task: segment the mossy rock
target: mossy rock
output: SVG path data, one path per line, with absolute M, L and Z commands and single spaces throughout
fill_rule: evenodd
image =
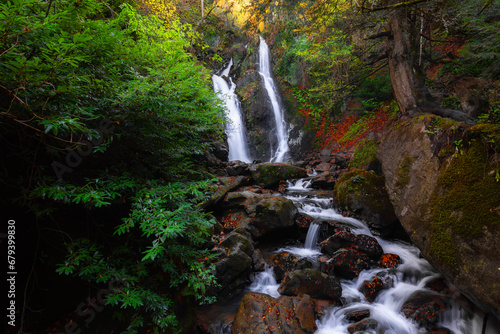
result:
M 383 234 L 387 234 L 393 224 L 397 223 L 397 218 L 394 212 L 394 209 L 390 201 L 385 188 L 385 179 L 374 172 L 360 169 L 353 169 L 348 172 L 341 175 L 337 181 L 334 188 L 334 195 L 335 199 L 340 206 L 366 218 L 371 228 L 376 230 Z
M 420 116 L 393 129 L 381 142 L 377 155 L 382 164 L 382 169 L 386 180 L 385 185 L 396 214 L 414 244 L 422 251 L 422 255 L 438 270 L 446 276 L 454 285 L 485 310 L 500 314 L 500 254 L 497 247 L 500 242 L 500 126 L 492 124 L 480 124 L 471 126 L 435 116 Z
M 307 177 L 307 171 L 303 168 L 298 167 L 283 163 L 275 163 L 268 162 L 264 163 L 258 164 L 252 166 L 250 170 L 251 170 L 252 179 L 258 184 L 264 187 L 271 187 L 276 186 L 282 181 L 292 179 L 296 179 L 303 178 Z
M 433 232 L 431 236 L 432 245 L 431 250 L 439 259 L 452 268 L 463 265 L 461 256 L 457 251 L 456 237 L 468 242 L 483 237 L 486 231 L 493 233 L 500 231 L 500 155 L 497 153 L 500 147 L 490 135 L 490 131 L 483 131 L 486 127 L 475 127 L 467 134 L 472 137 L 458 151 L 456 150 L 450 158 L 449 166 L 440 173 L 438 180 L 438 185 L 431 199 L 432 216 L 434 217 L 432 223 Z M 496 139 L 500 138 L 497 134 Z

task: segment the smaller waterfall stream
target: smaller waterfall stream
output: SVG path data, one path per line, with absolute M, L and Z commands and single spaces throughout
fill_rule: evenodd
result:
M 214 75 L 211 77 L 214 85 L 214 91 L 221 94 L 221 97 L 225 103 L 227 115 L 230 121 L 230 123 L 226 125 L 226 133 L 228 137 L 229 155 L 229 161 L 238 160 L 246 162 L 252 162 L 247 146 L 244 123 L 241 114 L 240 103 L 235 93 L 236 86 L 229 76 L 230 69 L 233 63 L 232 58 L 227 67 L 223 71 L 220 76 Z M 230 85 L 228 85 L 227 81 L 222 77 L 226 76 L 229 80 Z
M 259 51 L 259 72 L 263 79 L 265 87 L 271 102 L 276 124 L 276 134 L 278 141 L 278 146 L 275 150 L 272 147 L 273 153 L 270 162 L 283 162 L 289 150 L 288 139 L 288 133 L 286 129 L 286 124 L 284 120 L 284 113 L 279 103 L 277 91 L 271 74 L 270 57 L 269 47 L 263 38 L 259 36 L 260 40 Z

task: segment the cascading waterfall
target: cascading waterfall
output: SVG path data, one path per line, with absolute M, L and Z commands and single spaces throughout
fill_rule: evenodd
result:
M 341 280 L 343 292 L 342 296 L 346 301 L 345 306 L 334 307 L 326 312 L 322 320 L 318 322 L 318 331 L 314 334 L 346 334 L 350 325 L 345 316 L 348 311 L 370 309 L 370 317 L 378 322 L 379 329 L 372 333 L 395 334 L 418 334 L 423 333 L 421 328 L 414 322 L 406 318 L 400 311 L 404 302 L 413 292 L 426 289 L 425 284 L 439 275 L 426 260 L 420 257 L 420 251 L 413 245 L 400 241 L 389 241 L 373 236 L 370 230 L 360 221 L 354 218 L 344 217 L 333 208 L 328 200 L 323 198 L 316 198 L 310 194 L 304 196 L 308 184 L 301 179 L 294 184 L 289 183 L 287 198 L 293 201 L 300 211 L 314 218 L 338 221 L 350 227 L 354 234 L 364 234 L 375 237 L 386 253 L 398 254 L 402 260 L 402 264 L 398 266 L 395 274 L 391 273 L 392 269 L 377 268 L 362 271 L 356 279 L 350 280 Z M 438 325 L 450 329 L 455 334 L 482 334 L 478 316 L 472 316 L 460 308 L 457 302 L 443 314 Z M 369 280 L 374 276 L 383 272 L 391 276 L 394 282 L 393 286 L 381 292 L 373 303 L 369 303 L 359 290 L 365 280 Z M 499 334 L 493 325 L 489 324 L 486 329 L 485 334 Z M 285 249 L 299 256 L 304 256 L 298 247 Z M 311 224 L 308 234 L 317 235 L 316 229 L 318 224 Z M 311 247 L 316 247 L 314 242 Z
M 230 69 L 233 63 L 232 58 L 227 67 L 222 71 L 221 76 L 213 75 L 212 78 L 215 92 L 219 93 L 225 103 L 227 115 L 230 121 L 226 126 L 225 130 L 228 137 L 229 155 L 229 161 L 238 160 L 248 162 L 252 162 L 249 153 L 246 140 L 246 133 L 241 113 L 240 103 L 235 93 L 236 86 L 229 76 Z M 223 77 L 225 76 L 229 79 L 230 85 L 227 82 Z
M 309 249 L 316 249 L 316 245 L 318 240 L 319 232 L 321 225 L 316 223 L 311 223 L 307 234 L 305 239 L 304 248 Z
M 268 46 L 264 39 L 259 36 L 260 40 L 259 53 L 259 71 L 263 79 L 266 90 L 270 99 L 276 124 L 276 134 L 278 141 L 278 146 L 276 149 L 272 148 L 271 162 L 283 162 L 289 149 L 288 142 L 288 133 L 286 129 L 286 125 L 284 119 L 284 114 L 279 102 L 276 87 L 271 73 L 270 58 L 270 54 Z
M 266 264 L 265 270 L 257 275 L 253 281 L 252 285 L 250 285 L 249 290 L 251 291 L 263 293 L 267 294 L 273 297 L 277 298 L 281 295 L 277 292 L 279 285 L 274 277 L 274 272 L 272 267 Z

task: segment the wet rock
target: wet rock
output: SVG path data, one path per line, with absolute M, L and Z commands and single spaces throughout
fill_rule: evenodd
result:
M 327 226 L 327 235 L 333 235 L 338 232 L 344 231 L 349 232 L 351 232 L 350 228 L 336 221 L 333 221 L 329 220 L 327 221 L 323 221 Z
M 326 171 L 320 174 L 311 177 L 311 187 L 317 189 L 333 189 L 335 185 L 335 183 L 338 177 L 338 173 Z
M 253 238 L 259 238 L 266 234 L 274 232 L 278 230 L 294 226 L 294 218 L 297 212 L 296 208 L 291 201 L 282 196 L 278 193 L 269 193 L 259 194 L 249 191 L 243 191 L 239 192 L 231 192 L 226 195 L 223 202 L 227 212 L 223 219 L 229 215 L 233 215 L 230 221 L 231 226 L 239 226 L 244 228 L 250 233 Z M 225 226 L 228 222 L 223 221 Z
M 445 310 L 448 303 L 448 297 L 429 291 L 416 291 L 405 301 L 400 311 L 408 318 L 414 320 L 423 326 L 430 327 L 437 321 L 440 315 L 442 315 Z
M 359 251 L 352 249 L 341 249 L 336 251 L 332 256 L 326 263 L 322 263 L 321 271 L 322 271 L 328 274 L 347 279 L 352 279 L 358 276 L 361 271 L 369 268 L 368 262 L 370 261 L 367 255 Z
M 355 249 L 367 255 L 373 259 L 378 260 L 383 253 L 383 251 L 381 247 L 375 238 L 362 234 L 356 235 L 347 231 L 339 231 L 332 236 L 320 243 L 321 248 L 321 252 L 332 255 L 336 251 L 341 248 Z
M 358 322 L 366 318 L 370 317 L 370 313 L 371 314 L 369 309 L 366 309 L 362 310 L 357 310 L 346 312 L 345 315 L 346 319 L 351 322 Z
M 246 116 L 248 146 L 252 157 L 256 159 L 260 159 L 264 161 L 269 161 L 271 157 L 271 153 L 270 147 L 276 147 L 277 143 L 277 137 L 272 133 L 275 122 L 271 105 L 267 92 L 263 84 L 262 79 L 258 71 L 254 69 L 248 69 L 242 73 L 241 77 L 236 82 L 236 92 L 240 100 L 242 109 L 242 114 Z
M 308 229 L 310 225 L 315 219 L 309 215 L 305 214 L 306 213 L 299 212 L 295 217 L 295 223 L 299 228 Z
M 387 253 L 382 255 L 380 260 L 379 262 L 382 267 L 387 268 L 394 268 L 398 266 L 398 265 L 402 263 L 401 259 L 400 258 L 399 256 L 400 255 Z
M 299 297 L 282 296 L 278 299 L 265 294 L 250 292 L 243 297 L 232 326 L 231 333 L 236 334 L 264 333 L 269 332 L 294 334 L 311 334 L 315 332 L 317 328 L 315 322 L 315 305 L 310 296 L 306 295 Z
M 258 184 L 264 187 L 270 187 L 277 186 L 280 181 L 284 180 L 304 178 L 307 177 L 307 173 L 305 169 L 288 164 L 282 163 L 278 163 L 264 162 L 266 163 L 254 164 L 250 169 L 253 180 Z
M 262 253 L 259 249 L 255 249 L 253 254 L 252 257 L 254 271 L 264 271 L 266 263 L 263 257 Z
M 226 169 L 227 173 L 231 176 L 245 176 L 250 175 L 250 166 L 252 165 L 245 162 L 237 160 L 233 160 L 235 161 L 230 161 L 227 165 Z
M 347 329 L 349 333 L 357 333 L 369 330 L 373 330 L 377 328 L 378 327 L 378 323 L 375 319 L 369 318 L 360 321 L 348 327 Z
M 373 302 L 381 291 L 384 289 L 384 284 L 383 280 L 379 277 L 378 276 L 374 276 L 369 280 L 364 281 L 361 287 L 360 286 L 360 291 L 365 297 L 369 302 Z
M 359 169 L 353 169 L 348 172 L 341 175 L 336 182 L 334 190 L 334 196 L 339 205 L 347 208 L 353 212 L 358 216 L 363 217 L 369 224 L 370 229 L 375 230 L 383 236 L 390 234 L 395 226 L 399 224 L 397 216 L 395 214 L 394 209 L 384 186 L 384 177 L 378 175 L 372 171 L 368 171 Z
M 229 150 L 227 145 L 219 142 L 214 142 L 212 150 L 213 155 L 218 159 L 222 161 L 226 161 L 228 160 Z
M 331 277 L 324 273 L 314 270 L 307 269 L 303 270 L 297 270 L 289 272 L 286 274 L 278 290 L 279 294 L 290 296 L 299 296 L 303 294 L 307 294 L 314 298 L 336 300 L 340 298 L 342 294 L 342 289 L 340 284 L 336 279 Z
M 220 242 L 218 246 L 219 248 L 223 248 L 231 252 L 234 252 L 239 250 L 243 251 L 246 255 L 252 256 L 254 249 L 252 242 L 251 236 L 247 231 L 242 228 L 238 228 L 227 235 L 225 239 Z
M 314 169 L 318 172 L 329 172 L 331 167 L 332 167 L 329 163 L 325 162 L 322 162 L 315 166 Z
M 215 263 L 215 274 L 218 279 L 220 286 L 211 288 L 210 295 L 217 295 L 223 298 L 229 298 L 237 294 L 247 285 L 250 273 L 252 272 L 253 262 L 252 258 L 254 249 L 249 233 L 243 229 L 239 228 L 232 232 L 216 247 L 221 250 L 221 254 L 226 254 L 226 256 Z
M 211 206 L 215 205 L 221 201 L 227 193 L 246 183 L 249 178 L 244 176 L 237 177 L 222 177 L 218 178 L 217 183 L 210 186 L 210 194 L 211 192 L 210 198 L 201 204 L 203 208 L 207 208 Z
M 279 282 L 283 280 L 287 272 L 295 270 L 297 268 L 298 260 L 296 256 L 291 253 L 287 252 L 282 252 L 273 258 L 272 263 L 276 280 Z

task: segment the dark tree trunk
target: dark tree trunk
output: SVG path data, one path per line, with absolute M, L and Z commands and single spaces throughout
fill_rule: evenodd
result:
M 408 115 L 412 116 L 418 113 L 431 113 L 446 117 L 452 118 L 458 121 L 471 122 L 469 116 L 462 112 L 457 110 L 444 109 L 434 102 L 430 93 L 424 83 L 424 76 L 421 70 L 414 65 L 416 65 L 414 52 L 419 48 L 411 43 L 417 40 L 418 35 L 414 31 L 414 25 L 411 24 L 408 8 L 402 7 L 393 10 L 389 18 L 387 30 L 390 34 L 386 40 L 388 61 L 390 76 L 395 98 L 403 115 Z

